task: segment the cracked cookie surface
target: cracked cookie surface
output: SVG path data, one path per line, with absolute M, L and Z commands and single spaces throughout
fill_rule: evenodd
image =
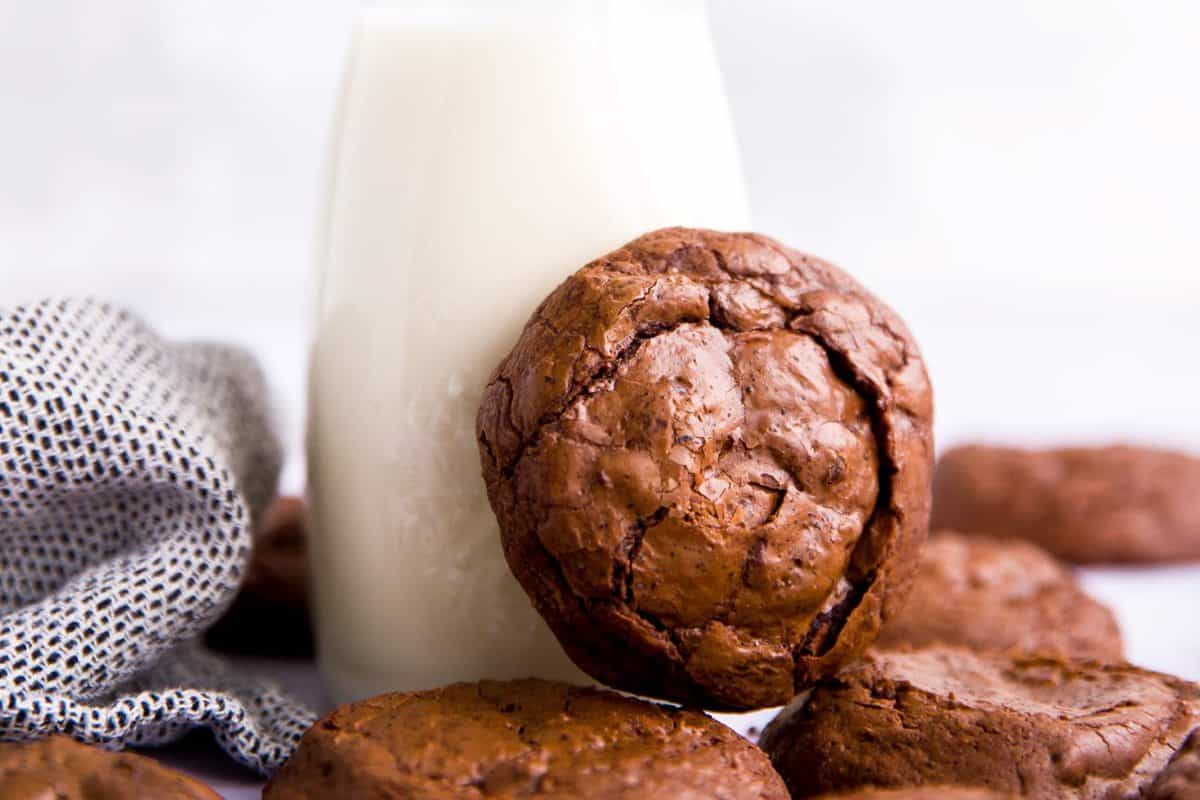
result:
M 1145 797 L 1149 800 L 1200 800 L 1200 730 L 1192 732 L 1184 743 L 1174 755 L 1168 765 L 1157 777 Z
M 64 735 L 31 743 L 0 743 L 0 800 L 110 800 L 114 798 L 152 798 L 156 800 L 219 800 L 218 795 L 200 782 L 144 756 L 128 752 L 114 752 L 76 742 Z
M 1019 795 L 991 791 L 974 787 L 935 784 L 909 787 L 885 789 L 881 788 L 866 788 L 838 794 L 821 795 L 821 800 L 1015 800 Z
M 778 704 L 861 653 L 903 600 L 928 523 L 932 452 L 932 397 L 919 351 L 900 319 L 838 268 L 759 235 L 668 228 L 648 234 L 577 271 L 541 304 L 484 392 L 477 424 L 483 471 L 510 567 L 574 661 L 596 679 L 626 691 L 714 708 L 743 709 Z
M 339 708 L 317 723 L 304 737 L 297 752 L 265 790 L 264 800 L 304 800 L 329 797 L 448 799 L 537 797 L 549 800 L 663 798 L 690 800 L 787 800 L 787 792 L 765 755 L 744 738 L 699 712 L 662 707 L 609 692 L 532 679 L 517 681 L 457 684 L 426 692 L 385 695 Z
M 863 786 L 900 787 L 937 783 L 963 784 L 1039 798 L 1128 798 L 1141 796 L 1197 721 L 1200 710 L 1200 689 L 1187 681 L 1125 665 L 1105 665 L 1032 657 L 987 656 L 956 649 L 933 648 L 911 652 L 875 652 L 787 707 L 764 731 L 761 742 L 795 798 L 856 789 Z
M 934 525 L 1000 537 L 1030 539 L 1062 559 L 1076 563 L 1154 563 L 1200 560 L 1200 459 L 1179 452 L 1123 445 L 1035 450 L 971 444 L 950 449 L 940 458 L 935 475 Z
M 1123 661 L 1122 637 L 1114 615 L 1109 609 L 1083 591 L 1068 567 L 1031 542 L 939 531 L 932 534 L 921 555 L 921 565 L 905 608 L 885 625 L 874 647 L 882 649 L 913 649 L 937 645 L 960 646 L 982 652 L 1014 652 L 1111 661 Z

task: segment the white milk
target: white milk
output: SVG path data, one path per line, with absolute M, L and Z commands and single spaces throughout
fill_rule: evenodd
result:
M 532 676 L 586 680 L 568 660 L 506 567 L 481 477 L 473 425 L 482 388 L 539 301 L 571 271 L 643 232 L 671 224 L 747 230 L 749 217 L 732 130 L 702 3 L 664 0 L 542 0 L 522 3 L 410 4 L 364 11 L 352 47 L 336 129 L 324 235 L 318 255 L 323 276 L 311 366 L 308 452 L 315 606 L 321 664 L 333 698 L 340 702 L 388 690 L 417 690 L 459 680 Z

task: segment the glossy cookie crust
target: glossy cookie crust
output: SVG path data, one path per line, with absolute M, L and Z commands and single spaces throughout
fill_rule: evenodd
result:
M 973 445 L 948 450 L 939 461 L 935 479 L 933 525 L 1001 537 L 1030 539 L 1059 557 L 1075 563 L 1149 563 L 1200 560 L 1200 459 L 1174 452 L 1133 446 L 1083 447 L 1039 450 Z
M 1034 657 L 986 656 L 959 649 L 932 648 L 914 652 L 876 652 L 787 707 L 764 731 L 761 742 L 795 798 L 852 790 L 866 786 L 909 787 L 931 784 L 961 784 L 1045 799 L 1140 797 L 1193 727 L 1200 712 L 1200 687 L 1180 679 L 1132 667 Z
M 919 786 L 887 789 L 881 788 L 864 788 L 843 793 L 822 795 L 820 800 L 1015 800 L 1019 795 L 991 791 L 974 787 L 954 785 L 934 784 Z
M 264 791 L 264 800 L 323 800 L 327 798 L 451 800 L 537 798 L 548 800 L 637 800 L 644 798 L 678 798 L 682 800 L 787 800 L 787 792 L 765 755 L 744 738 L 699 712 L 667 708 L 604 691 L 538 680 L 457 684 L 425 692 L 387 695 L 340 707 L 307 731 L 297 751 Z
M 631 692 L 714 708 L 743 709 L 779 704 L 864 651 L 902 601 L 927 530 L 933 446 L 931 390 L 918 349 L 899 317 L 838 268 L 759 235 L 669 228 L 646 235 L 575 272 L 542 303 L 486 388 L 477 422 L 483 471 L 508 563 L 575 663 L 600 681 Z
M 1016 652 L 1105 661 L 1123 661 L 1122 635 L 1113 613 L 1082 590 L 1069 568 L 1031 542 L 965 535 L 949 531 L 934 532 L 921 554 L 921 565 L 908 600 L 901 612 L 886 624 L 874 646 L 885 649 L 912 649 L 936 645 L 960 646 L 981 652 Z
M 1147 800 L 1200 800 L 1200 732 L 1193 731 L 1172 758 L 1168 765 L 1156 778 L 1146 796 Z
M 219 800 L 219 796 L 206 786 L 149 758 L 128 752 L 112 752 L 76 742 L 63 735 L 32 743 L 0 743 L 0 800 L 114 800 L 118 798 L 144 798 L 156 800 Z

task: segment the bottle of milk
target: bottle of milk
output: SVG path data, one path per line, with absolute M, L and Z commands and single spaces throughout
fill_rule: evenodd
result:
M 423 689 L 454 681 L 532 676 L 591 682 L 571 664 L 507 568 L 481 477 L 473 424 L 484 383 L 540 300 L 572 271 L 645 231 L 671 224 L 748 230 L 749 216 L 737 151 L 702 0 L 496 0 L 415 2 L 371 5 L 362 11 L 351 50 L 335 130 L 319 264 L 318 316 L 311 358 L 308 452 L 314 600 L 321 667 L 333 700 L 343 702 L 386 691 Z

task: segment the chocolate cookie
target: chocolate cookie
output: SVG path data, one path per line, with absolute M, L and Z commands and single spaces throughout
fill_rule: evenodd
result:
M 865 788 L 843 793 L 822 795 L 822 800 L 1014 800 L 1019 795 L 996 792 L 975 787 L 948 785 L 924 785 L 915 787 L 889 788 Z
M 536 797 L 548 800 L 654 798 L 787 800 L 786 790 L 764 754 L 745 739 L 701 713 L 663 707 L 608 692 L 537 680 L 453 685 L 419 693 L 385 695 L 336 709 L 305 734 L 296 753 L 265 789 L 264 800 L 423 798 L 421 800 Z
M 981 652 L 1019 652 L 1108 661 L 1123 660 L 1121 633 L 1111 611 L 1082 591 L 1069 569 L 1033 543 L 967 536 L 943 530 L 932 535 L 921 555 L 921 565 L 908 601 L 897 617 L 887 620 L 875 646 L 884 649 L 913 649 L 933 645 L 961 646 Z
M 940 460 L 935 476 L 933 526 L 1034 541 L 1059 557 L 1077 563 L 1167 562 L 1200 558 L 1200 460 L 1178 453 L 1128 446 L 1033 451 L 989 446 L 968 446 L 949 450 Z
M 1197 721 L 1200 710 L 1200 688 L 1180 679 L 1127 666 L 1026 657 L 987 656 L 956 649 L 929 649 L 911 652 L 877 652 L 814 689 L 809 697 L 795 701 L 766 728 L 761 742 L 795 798 L 873 785 L 899 787 L 935 783 L 964 784 L 1040 798 L 1136 797 L 1147 788 Z
M 144 798 L 148 800 L 221 800 L 217 794 L 202 784 L 149 758 L 126 752 L 113 752 L 78 743 L 66 737 L 60 736 L 33 743 L 0 743 L 0 800 L 103 800 L 123 798 Z
M 1146 796 L 1147 800 L 1200 800 L 1200 731 L 1193 731 L 1182 746 L 1175 754 L 1168 765 L 1158 776 Z
M 542 303 L 485 390 L 477 422 L 483 471 L 511 568 L 574 661 L 598 680 L 632 692 L 715 708 L 745 709 L 784 703 L 795 691 L 853 659 L 874 640 L 882 619 L 902 603 L 927 529 L 932 447 L 930 387 L 918 349 L 900 319 L 838 268 L 758 235 L 668 228 L 646 235 L 577 271 Z
M 307 598 L 307 544 L 304 500 L 298 497 L 279 497 L 271 504 L 254 534 L 254 551 L 245 582 L 229 611 L 206 633 L 206 643 L 214 649 L 226 652 L 284 657 L 304 657 L 313 655 L 312 629 Z

